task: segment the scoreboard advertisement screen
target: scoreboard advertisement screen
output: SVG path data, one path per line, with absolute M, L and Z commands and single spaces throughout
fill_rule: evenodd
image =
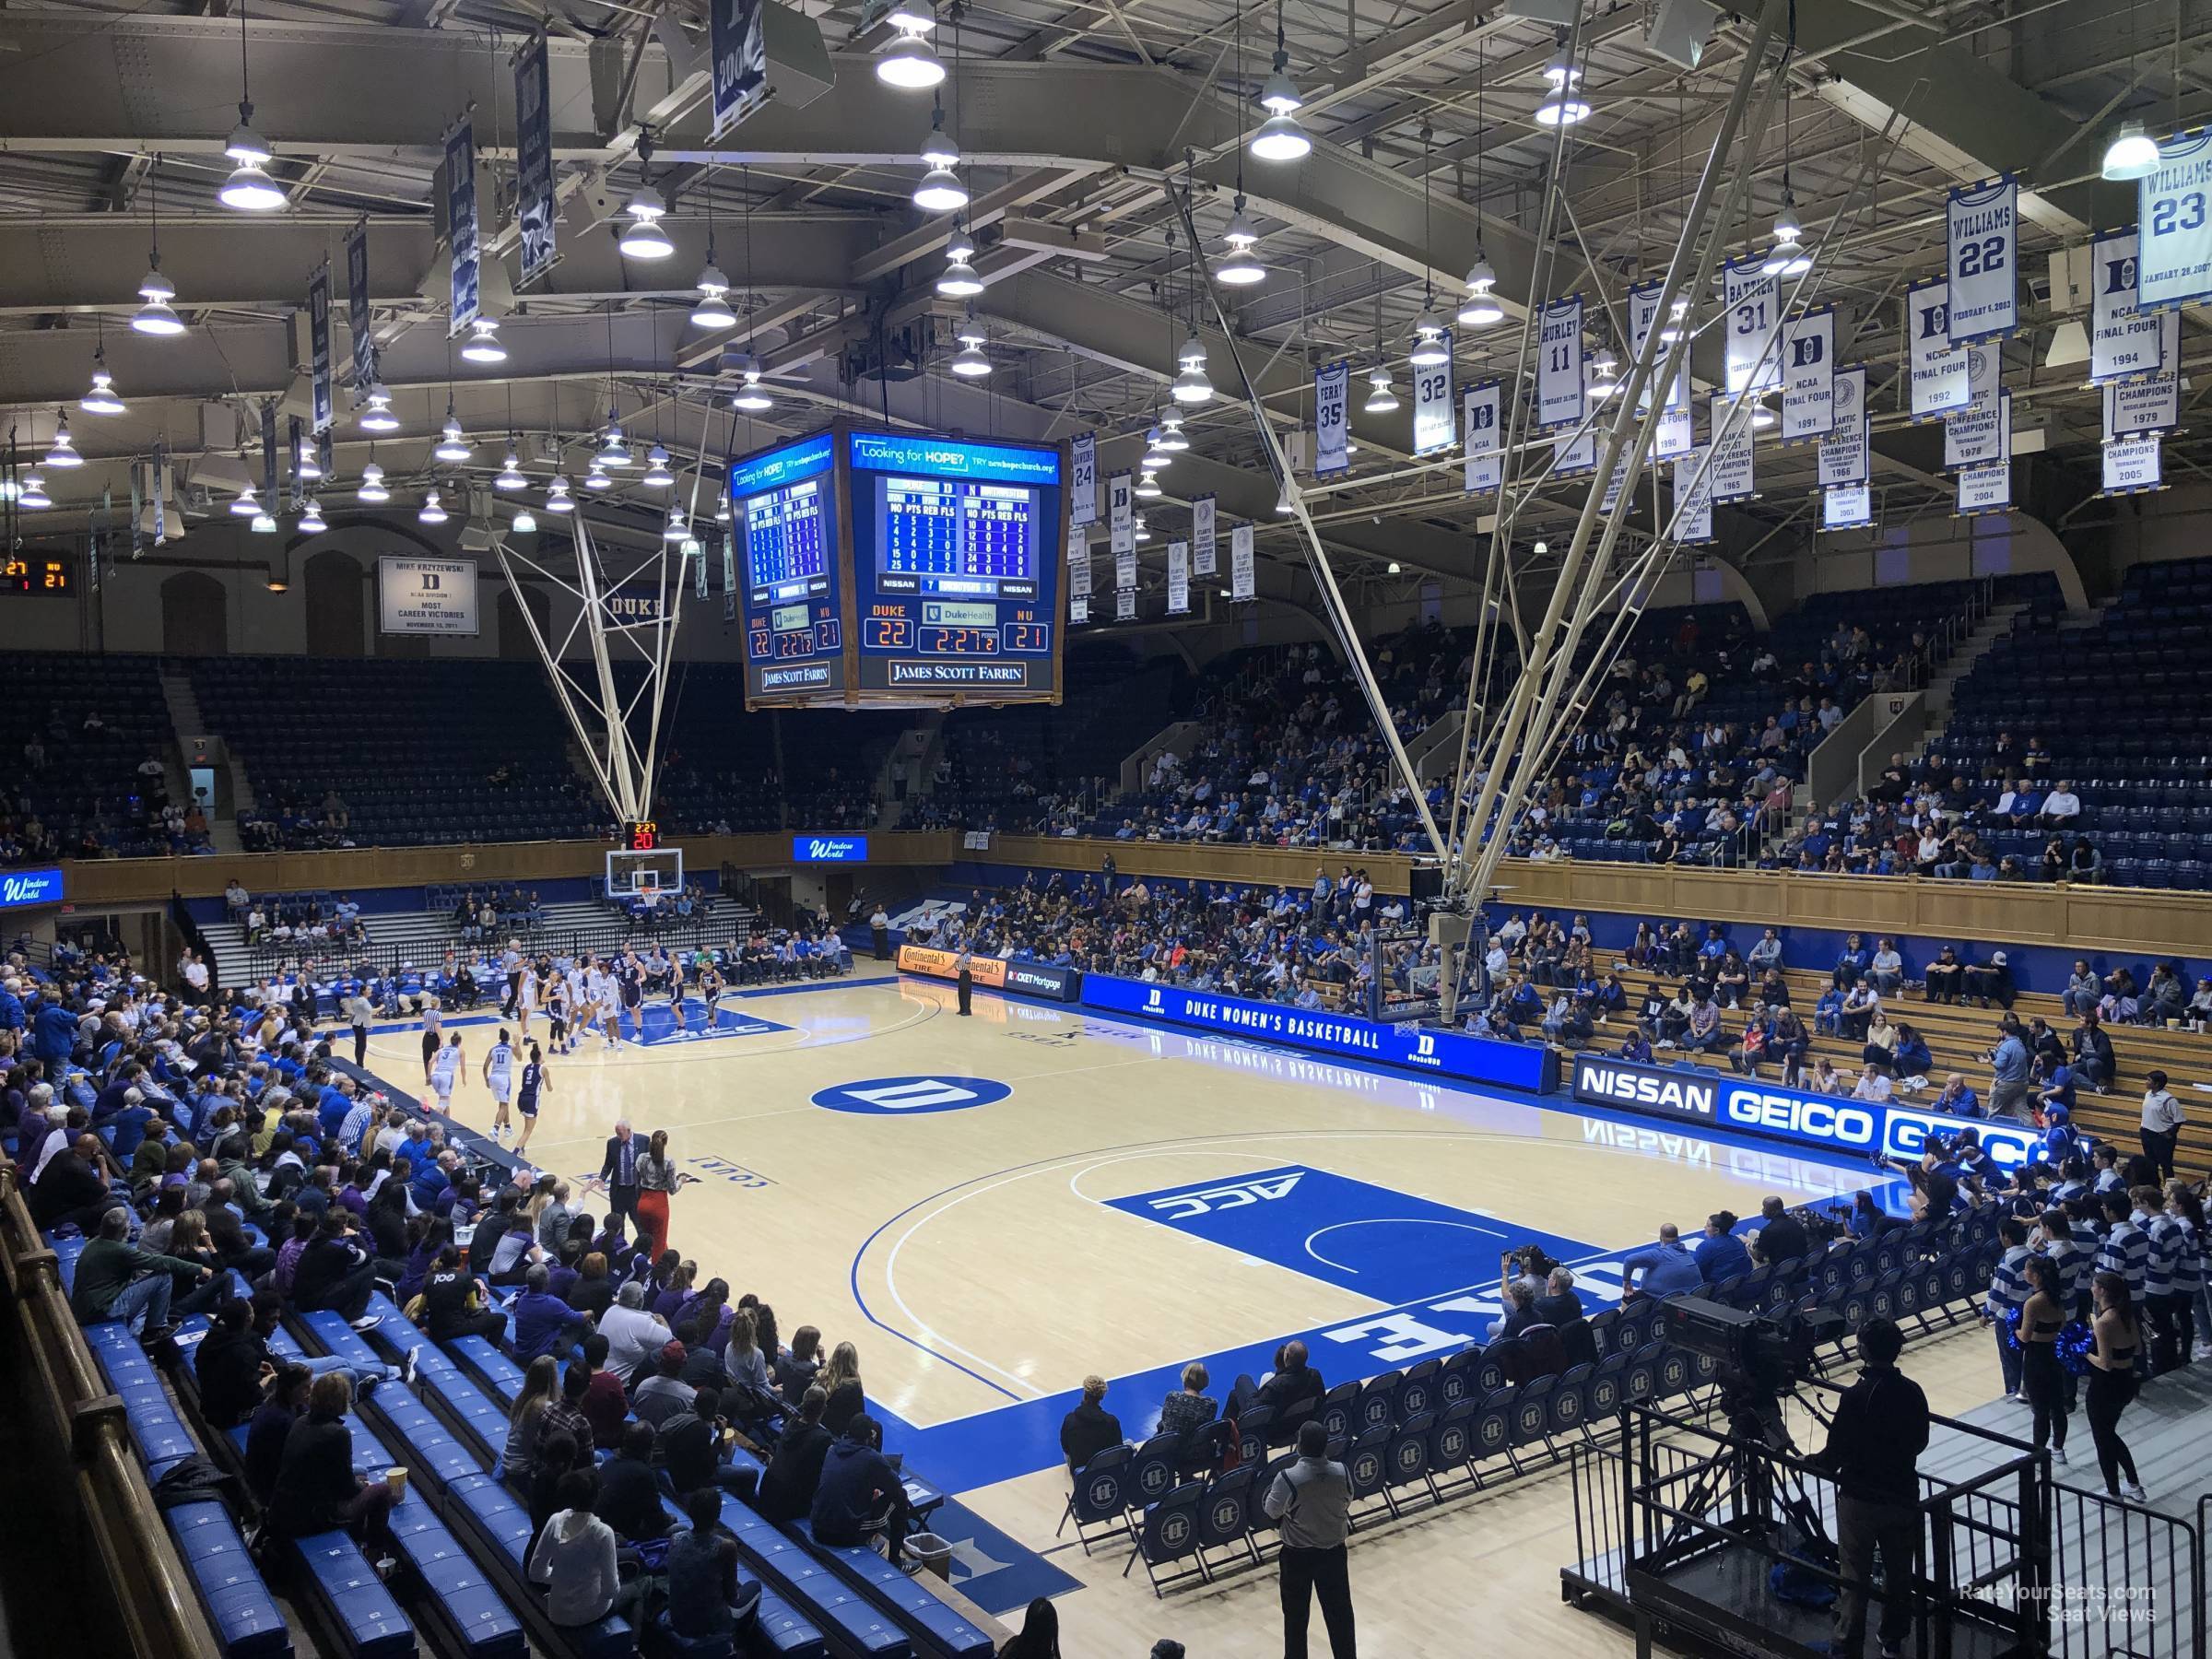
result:
M 1055 696 L 1061 629 L 1059 562 L 1064 543 L 1062 458 L 1058 448 L 958 441 L 918 434 L 845 433 L 851 511 L 853 598 L 858 627 L 857 688 L 864 693 L 894 693 L 917 702 L 936 700 L 933 693 L 1028 699 Z
M 747 698 L 841 700 L 849 685 L 841 589 L 834 435 L 824 433 L 731 463 L 729 483 L 734 522 L 738 535 Z

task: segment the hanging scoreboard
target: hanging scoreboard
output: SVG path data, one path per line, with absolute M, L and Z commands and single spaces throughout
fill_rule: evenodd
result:
M 1058 700 L 1065 618 L 1059 556 L 1067 540 L 1066 456 L 1061 448 L 853 429 L 841 422 L 815 437 L 731 463 L 732 513 L 746 534 L 745 626 L 748 706 L 916 706 Z

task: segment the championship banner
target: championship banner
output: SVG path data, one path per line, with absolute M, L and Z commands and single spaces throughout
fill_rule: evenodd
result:
M 1111 549 L 1118 559 L 1124 553 L 1134 554 L 1134 511 L 1131 475 L 1125 471 L 1111 475 L 1107 481 L 1108 510 Z
M 1068 606 L 1070 625 L 1085 625 L 1090 621 L 1089 609 L 1089 600 L 1088 596 L 1077 597 L 1071 596 Z
M 1709 468 L 1704 465 L 1709 451 L 1700 445 L 1674 464 L 1674 514 L 1667 533 L 1680 546 L 1701 545 L 1714 540 Z
M 303 423 L 298 416 L 288 417 L 288 448 L 289 459 L 289 495 L 294 509 L 303 506 L 306 498 L 305 480 L 300 477 L 302 462 L 309 453 L 309 442 Z
M 1944 418 L 1945 453 L 1943 465 L 1947 470 L 1987 466 L 2010 460 L 2011 393 L 2003 390 L 1990 406 L 1977 404 Z
M 1328 476 L 1348 470 L 1348 389 L 1349 363 L 1347 359 L 1319 369 L 1315 378 L 1316 444 L 1314 469 L 1317 476 Z
M 1413 367 L 1414 400 L 1413 427 L 1414 453 L 1418 457 L 1451 448 L 1456 438 L 1453 398 L 1453 341 L 1448 333 L 1441 339 L 1447 359 L 1440 365 Z
M 1240 524 L 1231 529 L 1231 596 L 1234 601 L 1249 601 L 1256 597 L 1253 525 L 1248 524 Z
M 1115 584 L 1117 591 L 1134 590 L 1137 582 L 1137 559 L 1133 545 L 1129 549 L 1115 548 L 1113 552 Z
M 2154 373 L 2163 368 L 2161 320 L 2166 313 L 2142 313 L 2136 308 L 2137 234 L 2132 227 L 2093 238 L 2091 244 L 2092 279 L 2092 317 L 2090 328 L 2090 384 L 2102 384 Z
M 2138 248 L 2136 302 L 2139 310 L 2147 311 L 2212 299 L 2212 130 L 2161 142 L 2159 162 L 2153 172 L 2138 181 Z
M 2011 505 L 2011 470 L 2008 461 L 1994 465 L 1965 469 L 1957 474 L 1957 515 L 1967 516 L 2007 510 Z
M 1116 620 L 1124 622 L 1135 619 L 1136 612 L 1136 593 L 1134 587 L 1120 587 L 1115 592 L 1115 609 Z
M 1904 312 L 1910 380 L 1910 412 L 1915 421 L 1929 419 L 1966 405 L 1971 399 L 1969 353 L 1951 347 L 1948 338 L 1947 278 L 1935 278 L 1908 286 Z
M 1728 315 L 1724 390 L 1734 393 L 1773 390 L 1783 382 L 1779 348 L 1780 300 L 1776 276 L 1763 273 L 1764 253 L 1724 265 L 1724 285 Z
M 335 422 L 335 400 L 332 331 L 332 270 L 326 258 L 312 273 L 308 289 L 308 307 L 311 329 L 311 391 L 312 429 L 318 434 L 329 429 Z
M 1073 524 L 1086 526 L 1098 521 L 1099 516 L 1096 434 L 1087 432 L 1075 438 L 1072 444 L 1070 501 L 1070 516 Z
M 1497 494 L 1502 487 L 1503 457 L 1500 446 L 1500 417 L 1501 382 L 1492 379 L 1465 387 L 1462 392 L 1465 452 L 1464 489 L 1468 494 Z
M 1824 488 L 1868 484 L 1870 477 L 1870 422 L 1865 411 L 1865 370 L 1862 365 L 1835 374 L 1833 381 L 1833 429 L 1830 437 L 1821 441 L 1818 452 L 1819 483 Z
M 2138 493 L 2163 488 L 2161 464 L 2161 437 L 2155 432 L 2139 437 L 2111 441 L 2102 446 L 2102 493 L 2107 495 Z
M 1866 484 L 1830 487 L 1823 490 L 1823 531 L 1839 531 L 1869 527 L 1872 524 L 1871 491 Z
M 1190 611 L 1190 552 L 1188 543 L 1173 540 L 1167 547 L 1167 571 L 1168 574 L 1167 614 L 1171 615 L 1185 615 Z
M 1594 471 L 1597 458 L 1597 435 L 1593 428 L 1578 435 L 1571 432 L 1562 433 L 1554 439 L 1554 462 L 1552 476 L 1556 480 L 1583 476 Z
M 449 133 L 444 144 L 445 183 L 451 267 L 449 339 L 467 332 L 479 309 L 479 244 L 472 122 L 465 117 Z
M 1828 436 L 1836 422 L 1833 404 L 1834 312 L 1824 304 L 1784 324 L 1783 335 L 1784 374 L 1779 433 L 1783 443 L 1812 441 Z
M 1601 511 L 1608 515 L 1618 507 L 1623 490 L 1628 471 L 1627 456 L 1622 454 L 1608 477 L 1601 503 Z
M 346 244 L 348 273 L 348 312 L 354 397 L 358 405 L 375 380 L 375 350 L 371 313 L 366 218 L 361 219 L 348 234 Z
M 722 592 L 725 598 L 735 594 L 737 589 L 736 573 L 736 559 L 734 530 L 725 527 L 722 538 Z
M 262 403 L 260 411 L 263 467 L 263 489 L 268 512 L 273 514 L 277 509 L 277 491 L 279 477 L 276 429 L 276 402 L 271 399 Z
M 1754 430 L 1748 407 L 1745 401 L 1714 393 L 1710 406 L 1712 459 L 1706 486 L 1712 502 L 1724 503 L 1748 499 L 1756 494 Z
M 695 589 L 695 599 L 703 604 L 710 596 L 710 578 L 708 556 L 703 543 L 693 542 L 687 545 L 689 550 L 696 553 Z
M 2002 359 L 1999 347 L 1994 343 L 1983 343 L 1960 348 L 1968 365 L 1968 399 L 1965 409 L 1986 410 L 1994 408 L 2001 385 Z
M 517 227 L 519 235 L 521 284 L 528 286 L 555 264 L 557 204 L 555 171 L 551 152 L 547 41 L 542 29 L 514 57 L 515 104 L 517 116 Z
M 1536 425 L 1543 429 L 1581 423 L 1585 414 L 1585 371 L 1583 358 L 1583 301 L 1579 295 L 1547 302 L 1541 311 L 1540 359 L 1538 366 L 1536 397 Z
M 1947 336 L 1952 346 L 2007 335 L 2018 327 L 2017 280 L 2018 185 L 2009 175 L 1982 185 L 1955 187 L 1948 194 L 1947 211 L 1948 297 Z
M 1194 498 L 1192 503 L 1193 524 L 1193 573 L 1203 578 L 1214 578 L 1218 573 L 1217 550 L 1217 498 L 1208 494 Z
M 2101 390 L 2103 411 L 2103 438 L 2108 441 L 2172 429 L 2179 424 L 2179 373 L 2167 372 L 2123 384 L 2106 384 Z M 2179 312 L 2160 312 L 2160 321 L 2174 324 L 2178 332 Z
M 766 82 L 765 19 L 762 0 L 711 0 L 710 41 L 712 63 L 712 118 L 708 140 L 714 141 L 768 97 L 770 89 Z
M 1071 597 L 1088 598 L 1092 591 L 1092 567 L 1087 527 L 1079 524 L 1071 524 L 1068 532 L 1066 554 L 1069 573 L 1068 589 Z

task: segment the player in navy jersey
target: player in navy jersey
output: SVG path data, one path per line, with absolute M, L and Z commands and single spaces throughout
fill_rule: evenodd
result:
M 548 1043 L 556 1053 L 568 1053 L 571 1004 L 569 985 L 567 980 L 557 974 L 549 978 L 546 1010 L 549 1024 Z
M 528 1059 L 522 1068 L 515 1101 L 523 1119 L 522 1133 L 513 1149 L 519 1158 L 526 1148 L 537 1120 L 540 1098 L 547 1083 L 541 1050 L 535 1041 L 528 1045 Z

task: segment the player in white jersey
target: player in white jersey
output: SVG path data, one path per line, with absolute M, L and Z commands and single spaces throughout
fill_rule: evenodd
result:
M 430 1085 L 436 1094 L 439 1111 L 450 1115 L 452 1098 L 464 1059 L 461 1032 L 453 1032 L 446 1046 L 440 1049 L 431 1065 Z
M 502 1140 L 511 1128 L 510 1110 L 513 1083 L 513 1053 L 508 1030 L 501 1028 L 496 1043 L 487 1053 L 482 1068 L 482 1077 L 495 1101 L 495 1122 L 493 1130 L 495 1141 Z
M 618 1050 L 621 1045 L 619 1023 L 619 997 L 613 977 L 595 958 L 589 974 L 590 994 L 595 1018 L 600 1027 L 604 1046 Z
M 595 1013 L 595 1003 L 589 987 L 585 962 L 574 961 L 570 964 L 567 976 L 569 1001 L 569 1030 L 563 1053 L 573 1052 L 578 1037 L 593 1024 Z
M 516 1016 L 519 1027 L 519 1041 L 526 1043 L 529 1039 L 529 1029 L 533 1013 L 537 1007 L 541 993 L 541 984 L 535 963 L 525 959 L 516 994 Z

